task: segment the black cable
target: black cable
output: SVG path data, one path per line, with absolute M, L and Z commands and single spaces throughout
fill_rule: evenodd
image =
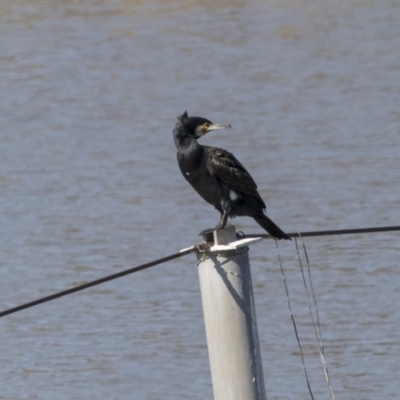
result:
M 351 234 L 372 233 L 383 232 L 400 231 L 400 226 L 387 226 L 385 227 L 376 227 L 353 229 L 327 230 L 323 231 L 318 231 L 298 232 L 288 233 L 288 237 L 310 237 L 317 236 L 340 235 Z M 255 238 L 260 237 L 268 239 L 273 237 L 267 234 L 241 234 L 239 238 Z
M 168 256 L 131 268 L 84 284 L 52 294 L 24 304 L 0 312 L 0 318 L 13 313 L 50 301 L 76 292 L 119 278 L 154 266 L 183 256 L 194 252 L 199 246 L 193 246 L 189 248 Z
M 197 245 L 168 256 L 119 272 L 72 288 L 26 303 L 9 309 L 4 311 L 0 312 L 0 318 L 13 313 L 53 300 L 103 283 L 108 281 L 122 277 L 139 271 L 180 257 L 196 251 L 199 247 L 199 245 Z M 378 227 L 354 229 L 333 230 L 321 231 L 299 232 L 289 233 L 288 236 L 293 237 L 306 237 L 317 236 L 336 235 L 347 234 L 370 233 L 377 232 L 400 231 L 400 226 L 388 226 L 386 227 Z M 266 238 L 273 238 L 269 235 L 265 234 L 243 234 L 242 232 L 238 232 L 238 236 L 240 239 L 245 238 L 255 238 L 259 237 Z

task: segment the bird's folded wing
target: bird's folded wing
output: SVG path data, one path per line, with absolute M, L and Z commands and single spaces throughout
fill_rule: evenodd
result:
M 254 197 L 259 200 L 264 204 L 257 190 L 257 186 L 253 179 L 240 162 L 229 152 L 223 149 L 208 147 L 205 148 L 208 153 L 207 162 L 207 169 L 211 176 L 213 176 L 227 185 L 239 195 L 244 194 Z

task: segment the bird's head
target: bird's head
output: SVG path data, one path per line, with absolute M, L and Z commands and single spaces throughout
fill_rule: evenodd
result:
M 180 135 L 190 137 L 197 139 L 214 130 L 231 128 L 231 125 L 227 124 L 215 124 L 205 118 L 199 117 L 189 117 L 186 110 L 178 119 L 174 133 L 177 131 Z

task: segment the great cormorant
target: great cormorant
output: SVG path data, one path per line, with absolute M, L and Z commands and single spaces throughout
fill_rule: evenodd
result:
M 260 226 L 276 239 L 291 239 L 278 226 L 265 215 L 266 206 L 257 190 L 257 186 L 253 179 L 240 162 L 229 152 L 223 149 L 200 145 L 197 140 L 208 132 L 218 129 L 230 128 L 230 125 L 219 125 L 201 117 L 189 117 L 186 112 L 178 117 L 173 134 L 175 144 L 177 148 L 177 158 L 180 169 L 184 177 L 205 201 L 213 205 L 221 214 L 220 220 L 215 228 L 201 232 L 202 234 L 225 227 L 228 217 L 243 216 L 253 217 Z

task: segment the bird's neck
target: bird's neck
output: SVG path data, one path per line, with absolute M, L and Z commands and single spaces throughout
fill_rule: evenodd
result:
M 180 141 L 177 154 L 178 158 L 178 162 L 181 169 L 183 173 L 189 173 L 199 168 L 202 162 L 204 150 L 204 146 L 199 144 L 196 139 L 187 137 Z
M 178 151 L 185 152 L 195 152 L 202 147 L 198 142 L 197 140 L 191 137 L 186 136 L 178 139 L 177 147 Z

